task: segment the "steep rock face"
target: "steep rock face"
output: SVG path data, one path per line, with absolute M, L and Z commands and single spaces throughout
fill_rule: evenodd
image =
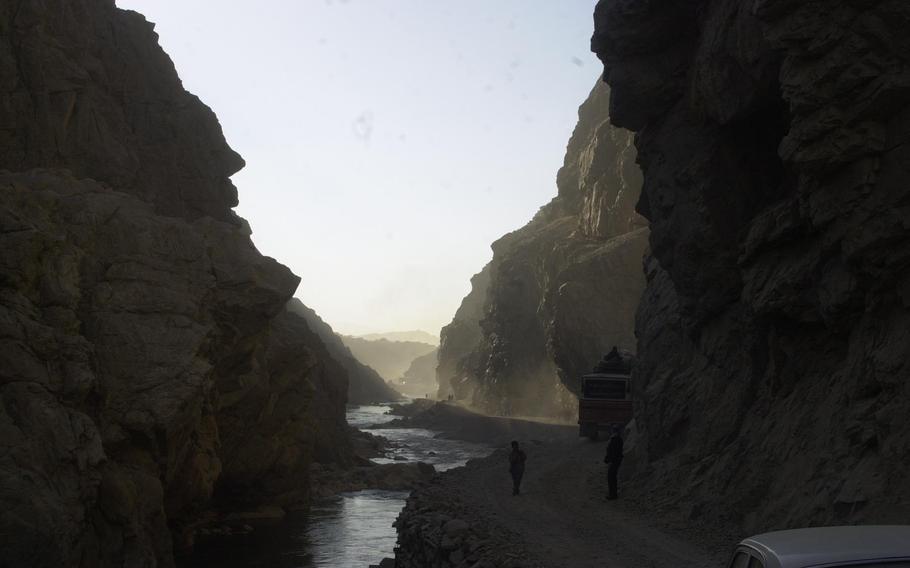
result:
M 430 393 L 437 394 L 436 370 L 438 359 L 438 348 L 432 351 L 414 359 L 400 379 L 399 383 L 395 383 L 397 387 L 405 394 L 416 397 L 425 396 Z
M 633 327 L 635 307 L 643 288 L 641 262 L 648 235 L 634 209 L 640 182 L 631 135 L 609 124 L 609 90 L 599 82 L 579 110 L 579 122 L 569 142 L 564 164 L 557 176 L 558 197 L 542 208 L 529 224 L 493 243 L 494 259 L 475 279 L 472 289 L 452 323 L 443 330 L 437 376 L 443 396 L 451 389 L 458 398 L 470 400 L 476 406 L 495 413 L 573 414 L 578 375 L 588 371 L 614 344 L 630 350 L 634 346 Z
M 234 369 L 216 382 L 219 396 L 217 423 L 221 437 L 220 458 L 224 468 L 216 486 L 216 500 L 220 506 L 253 506 L 265 502 L 296 505 L 307 501 L 309 470 L 313 462 L 341 466 L 351 465 L 354 460 L 344 416 L 348 387 L 346 365 L 332 356 L 331 350 L 298 312 L 289 306 L 270 321 L 267 341 L 258 345 L 245 372 Z
M 484 315 L 484 307 L 490 282 L 490 263 L 471 279 L 471 291 L 462 301 L 451 322 L 440 330 L 440 344 L 437 357 L 436 380 L 438 384 L 438 398 L 445 399 L 457 388 L 460 392 L 460 398 L 470 398 L 465 391 L 471 388 L 472 369 L 476 368 L 479 363 L 472 358 L 482 338 L 480 322 Z
M 68 168 L 79 178 L 91 178 L 131 192 L 154 204 L 158 213 L 191 218 L 207 215 L 220 219 L 234 218 L 230 208 L 237 204 L 237 192 L 228 177 L 243 167 L 243 159 L 226 145 L 220 127 L 212 111 L 184 89 L 168 56 L 158 46 L 153 27 L 139 14 L 117 9 L 111 0 L 23 0 L 0 5 L 0 150 L 4 169 L 22 171 L 38 167 Z
M 363 404 L 396 400 L 401 397 L 373 368 L 358 361 L 329 324 L 325 322 L 312 310 L 296 299 L 292 299 L 288 305 L 288 309 L 304 318 L 309 326 L 319 337 L 325 345 L 334 360 L 339 362 L 346 369 L 349 379 L 348 402 L 354 404 Z
M 615 123 L 638 131 L 637 144 L 645 181 L 638 209 L 650 221 L 653 258 L 647 264 L 648 286 L 638 316 L 640 405 L 636 412 L 649 473 L 638 478 L 650 487 L 665 487 L 667 503 L 685 504 L 696 514 L 742 522 L 746 531 L 780 526 L 849 521 L 894 521 L 907 517 L 910 485 L 900 470 L 910 455 L 908 376 L 910 227 L 908 223 L 910 138 L 909 7 L 901 1 L 710 1 L 690 3 L 602 0 L 597 5 L 592 48 L 602 60 L 613 95 L 611 117 Z
M 168 57 L 157 47 L 151 26 L 140 15 L 121 11 L 105 0 L 49 1 L 25 0 L 0 6 L 0 277 L 0 474 L 0 564 L 14 566 L 172 566 L 172 549 L 192 541 L 191 525 L 199 512 L 217 504 L 299 501 L 306 498 L 307 472 L 312 460 L 349 461 L 344 410 L 346 376 L 302 319 L 283 311 L 300 279 L 252 246 L 248 227 L 229 210 L 236 200 L 228 177 L 243 163 L 227 146 L 212 112 L 183 90 Z

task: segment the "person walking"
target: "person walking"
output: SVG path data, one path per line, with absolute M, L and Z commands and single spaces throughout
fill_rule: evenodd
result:
M 509 469 L 513 482 L 513 496 L 520 495 L 520 486 L 524 471 L 526 458 L 525 452 L 521 450 L 517 441 L 512 441 L 511 446 L 512 450 L 509 456 Z
M 605 456 L 604 461 L 608 466 L 607 477 L 609 490 L 607 500 L 615 500 L 618 496 L 618 471 L 623 458 L 623 441 L 621 435 L 621 426 L 618 424 L 613 424 L 611 431 L 611 436 L 608 443 Z

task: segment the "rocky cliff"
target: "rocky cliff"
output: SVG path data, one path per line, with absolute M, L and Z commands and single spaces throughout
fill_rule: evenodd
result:
M 443 399 L 454 394 L 457 387 L 462 399 L 468 397 L 473 379 L 473 370 L 480 364 L 475 360 L 480 355 L 475 351 L 482 339 L 480 323 L 484 316 L 484 309 L 490 282 L 490 263 L 471 278 L 471 291 L 462 301 L 451 322 L 440 330 L 440 343 L 437 356 L 436 378 L 438 386 L 438 398 Z
M 604 62 L 605 78 L 612 88 L 611 117 L 614 123 L 634 130 L 645 182 L 637 210 L 650 221 L 652 257 L 647 264 L 647 289 L 638 314 L 638 426 L 642 435 L 637 452 L 646 463 L 636 479 L 693 516 L 741 522 L 745 530 L 844 521 L 905 521 L 910 509 L 910 483 L 903 471 L 910 453 L 908 330 L 910 326 L 910 169 L 910 38 L 910 5 L 895 0 L 716 0 L 696 2 L 602 0 L 597 4 L 592 48 Z
M 309 326 L 319 337 L 325 345 L 334 360 L 339 362 L 345 369 L 349 377 L 348 396 L 348 402 L 354 404 L 364 404 L 397 400 L 402 397 L 398 392 L 387 384 L 377 371 L 357 360 L 342 340 L 328 324 L 314 311 L 295 298 L 288 303 L 288 310 L 304 318 Z
M 248 226 L 230 210 L 237 198 L 229 177 L 244 164 L 225 142 L 214 114 L 182 87 L 170 59 L 159 49 L 153 28 L 141 15 L 116 9 L 110 0 L 24 0 L 0 5 L 0 447 L 0 566 L 172 566 L 172 550 L 189 542 L 197 515 L 209 508 L 298 503 L 306 499 L 308 469 L 313 460 L 349 461 L 344 414 L 346 374 L 302 320 L 284 310 L 300 279 L 253 247 Z
M 434 350 L 413 360 L 398 382 L 394 383 L 397 388 L 407 395 L 414 397 L 422 397 L 431 393 L 435 396 L 437 392 L 436 371 L 438 359 L 438 349 L 432 349 Z
M 568 146 L 564 164 L 557 175 L 558 195 L 525 226 L 493 243 L 493 261 L 472 280 L 473 289 L 442 334 L 437 378 L 443 397 L 450 392 L 484 410 L 497 413 L 552 414 L 572 415 L 579 376 L 590 369 L 614 345 L 633 350 L 634 311 L 644 285 L 640 266 L 647 239 L 647 230 L 633 209 L 639 193 L 640 180 L 631 134 L 609 124 L 610 91 L 599 82 L 579 110 L 579 120 Z

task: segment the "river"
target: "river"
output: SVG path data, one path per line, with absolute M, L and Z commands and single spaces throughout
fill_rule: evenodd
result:
M 178 563 L 184 568 L 215 566 L 226 568 L 364 568 L 394 554 L 396 534 L 392 524 L 405 504 L 409 492 L 369 490 L 341 494 L 327 501 L 315 503 L 307 513 L 289 515 L 281 524 L 261 528 L 248 534 L 212 538 L 200 541 L 192 555 Z M 462 466 L 468 459 L 488 455 L 491 448 L 472 443 L 434 438 L 435 432 L 422 429 L 381 428 L 381 424 L 396 418 L 387 414 L 389 404 L 348 407 L 347 418 L 351 425 L 359 428 L 380 425 L 369 432 L 389 439 L 395 446 L 386 457 L 373 460 L 378 463 L 423 461 L 432 464 L 440 471 Z

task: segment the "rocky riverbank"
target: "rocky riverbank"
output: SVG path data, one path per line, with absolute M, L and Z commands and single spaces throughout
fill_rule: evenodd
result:
M 395 524 L 398 534 L 398 546 L 394 563 L 395 568 L 438 568 L 461 567 L 482 568 L 505 567 L 530 567 L 537 566 L 521 536 L 506 529 L 484 510 L 476 510 L 471 504 L 457 498 L 458 490 L 470 484 L 480 471 L 492 461 L 497 463 L 505 461 L 505 452 L 501 450 L 486 458 L 471 461 L 463 468 L 449 472 L 432 480 L 425 486 L 412 494 Z
M 442 401 L 433 403 L 418 399 L 410 404 L 393 408 L 393 412 L 402 417 L 381 425 L 385 428 L 421 428 L 439 432 L 438 438 L 460 440 L 500 447 L 506 446 L 512 439 L 529 440 L 544 440 L 575 435 L 577 431 L 577 425 L 561 422 L 548 423 L 535 420 L 483 415 L 457 404 Z

